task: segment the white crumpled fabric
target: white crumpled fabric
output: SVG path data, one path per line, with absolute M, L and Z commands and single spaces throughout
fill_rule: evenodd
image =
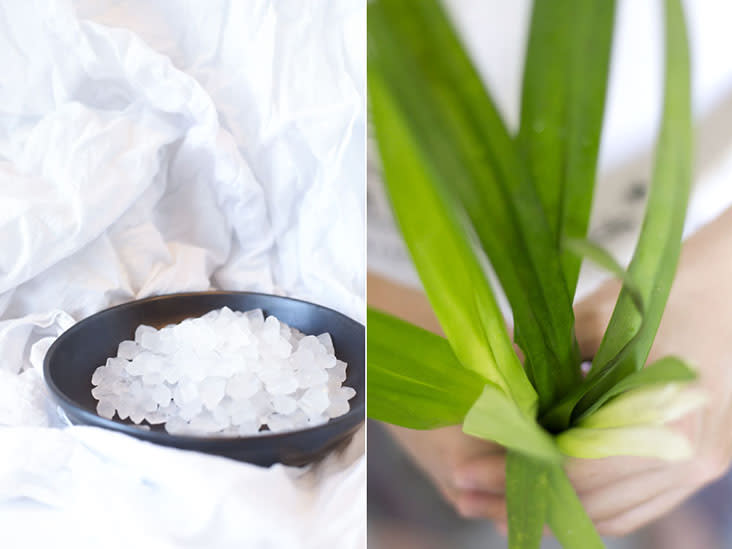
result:
M 282 293 L 321 303 L 364 321 L 364 251 L 365 5 L 359 0 L 268 1 L 32 0 L 0 4 L 0 283 L 0 547 L 105 547 L 155 547 L 355 548 L 364 546 L 365 478 L 362 432 L 343 455 L 334 455 L 316 469 L 260 468 L 219 458 L 154 446 L 125 436 L 87 427 L 63 428 L 47 396 L 39 367 L 53 339 L 76 321 L 110 305 L 155 294 L 216 288 Z

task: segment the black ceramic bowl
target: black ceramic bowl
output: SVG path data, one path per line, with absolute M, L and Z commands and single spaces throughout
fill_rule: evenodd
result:
M 293 465 L 301 465 L 318 460 L 334 449 L 347 443 L 365 418 L 365 331 L 363 325 L 333 310 L 307 302 L 273 295 L 243 292 L 202 292 L 159 296 L 127 303 L 101 311 L 81 321 L 62 334 L 49 349 L 44 362 L 44 376 L 52 396 L 73 423 L 97 426 L 114 430 L 145 440 L 182 449 L 199 451 L 266 466 L 278 462 Z M 160 425 L 148 431 L 138 428 L 128 421 L 106 419 L 96 414 L 96 401 L 91 394 L 91 378 L 95 369 L 116 353 L 119 342 L 134 338 L 134 331 L 140 323 L 159 327 L 224 307 L 243 311 L 258 308 L 307 334 L 331 333 L 337 357 L 348 364 L 346 385 L 356 389 L 356 395 L 351 399 L 349 412 L 320 426 L 284 433 L 263 434 L 251 437 L 225 438 L 181 436 L 168 434 Z

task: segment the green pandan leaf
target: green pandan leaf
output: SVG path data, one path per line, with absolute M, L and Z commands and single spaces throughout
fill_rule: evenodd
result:
M 564 238 L 562 241 L 562 249 L 580 258 L 586 258 L 616 277 L 623 282 L 623 286 L 632 300 L 638 313 L 642 315 L 644 310 L 643 299 L 639 284 L 632 277 L 607 251 L 598 245 L 586 239 L 570 238 Z
M 634 255 L 628 270 L 630 276 L 637 281 L 646 307 L 643 319 L 637 311 L 627 290 L 621 292 L 607 330 L 593 362 L 590 377 L 603 376 L 602 381 L 590 392 L 583 406 L 588 406 L 623 378 L 642 367 L 646 360 L 661 319 L 674 276 L 680 251 L 682 233 L 691 181 L 692 147 L 690 78 L 688 42 L 682 7 L 679 0 L 665 0 L 666 49 L 665 96 L 662 124 L 656 155 L 654 171 L 645 217 Z M 632 339 L 630 351 L 606 373 L 606 367 Z M 585 412 L 580 406 L 578 413 Z
M 605 365 L 604 370 L 598 375 L 587 378 L 583 383 L 579 384 L 566 396 L 547 411 L 541 418 L 541 424 L 555 431 L 560 431 L 567 428 L 577 415 L 572 413 L 578 408 L 588 410 L 582 406 L 587 394 L 600 385 L 611 372 L 614 366 L 622 361 L 625 357 L 631 353 L 635 339 L 631 339 L 611 361 Z M 562 243 L 563 249 L 578 257 L 589 259 L 621 280 L 632 301 L 638 313 L 642 315 L 644 310 L 643 300 L 638 284 L 617 262 L 607 251 L 588 240 L 565 238 Z M 609 398 L 602 397 L 598 399 L 594 394 L 595 401 L 590 406 L 595 409 Z M 640 337 L 640 331 L 643 324 L 641 315 L 641 323 L 635 337 Z
M 471 245 L 464 221 L 460 217 L 460 209 L 447 194 L 407 125 L 380 73 L 374 71 L 369 78 L 372 117 L 377 131 L 386 186 L 400 228 L 431 304 L 454 351 L 462 364 L 499 386 L 529 414 L 536 410 L 537 397 L 512 346 L 504 321 L 482 267 Z
M 595 459 L 616 456 L 654 457 L 672 461 L 689 459 L 693 454 L 693 450 L 688 440 L 682 435 L 673 431 L 669 428 L 661 425 L 635 425 L 626 427 L 606 428 L 573 428 L 562 433 L 556 437 L 556 442 L 562 453 L 571 457 Z
M 693 381 L 696 377 L 695 373 L 682 359 L 672 356 L 668 356 L 661 359 L 624 378 L 588 407 L 582 416 L 576 417 L 577 421 L 591 414 L 610 399 L 627 391 L 649 386 L 674 382 L 686 382 Z
M 654 385 L 624 392 L 578 422 L 578 427 L 593 428 L 610 428 L 634 425 L 653 424 L 661 424 L 673 421 L 704 404 L 706 400 L 704 393 L 699 390 L 689 388 L 685 384 L 675 383 L 667 383 L 660 385 Z
M 547 464 L 542 461 L 533 459 L 523 454 L 509 451 L 506 456 L 506 502 L 508 514 L 509 542 L 509 549 L 536 549 L 540 547 L 547 510 L 549 476 Z
M 524 73 L 521 110 L 521 124 L 517 141 L 524 151 L 556 242 L 564 238 L 585 238 L 589 220 L 606 93 L 615 6 L 614 0 L 534 0 Z M 581 261 L 575 256 L 565 253 L 562 257 L 562 265 L 570 295 L 574 294 Z
M 557 241 L 552 235 L 539 196 L 527 167 L 492 101 L 439 3 L 435 0 L 377 0 L 368 5 L 368 49 L 369 83 L 373 119 L 389 189 L 398 188 L 408 206 L 394 208 L 401 223 L 400 211 L 408 207 L 420 221 L 419 230 L 434 233 L 432 216 L 415 203 L 420 192 L 410 178 L 389 176 L 389 167 L 404 161 L 405 154 L 394 153 L 390 143 L 390 121 L 382 107 L 388 103 L 388 114 L 398 113 L 403 140 L 410 139 L 411 156 L 419 156 L 420 169 L 426 172 L 442 200 L 464 208 L 510 302 L 530 377 L 539 394 L 540 407 L 548 405 L 557 395 L 566 394 L 580 378 L 571 301 L 563 276 Z M 454 261 L 437 258 L 434 268 L 449 272 L 457 266 Z M 415 233 L 404 233 L 405 239 L 413 254 Z M 457 315 L 457 305 L 451 312 Z
M 561 457 L 550 435 L 543 430 L 533 418 L 524 414 L 515 403 L 494 386 L 486 385 L 481 394 L 464 419 L 463 430 L 467 434 L 496 442 L 508 448 L 544 461 L 553 462 L 559 462 Z
M 367 346 L 368 373 L 367 378 L 368 414 L 371 418 L 414 429 L 427 429 L 462 423 L 465 416 L 481 392 L 486 380 L 477 374 L 461 366 L 446 340 L 436 335 L 386 314 L 369 309 L 367 320 L 369 334 Z
M 604 545 L 592 522 L 586 513 L 565 472 L 561 466 L 552 466 L 549 470 L 549 479 L 547 511 L 548 524 L 557 539 L 565 549 L 602 549 Z

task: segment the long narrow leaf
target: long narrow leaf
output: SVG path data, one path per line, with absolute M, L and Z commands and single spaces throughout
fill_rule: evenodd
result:
M 508 514 L 509 540 L 509 549 L 536 549 L 540 547 L 543 531 L 543 527 L 546 520 L 549 478 L 547 465 L 540 461 L 535 460 L 519 453 L 508 451 L 506 457 L 506 502 Z
M 470 435 L 496 442 L 509 449 L 549 462 L 559 462 L 561 457 L 551 436 L 542 429 L 533 418 L 527 416 L 508 398 L 494 386 L 486 385 L 481 395 L 466 415 L 463 425 L 463 431 Z
M 673 421 L 702 406 L 707 400 L 705 394 L 700 390 L 691 388 L 681 383 L 666 383 L 658 385 L 639 388 L 623 393 L 577 423 L 577 427 L 596 428 L 602 429 L 647 424 L 661 424 Z
M 454 197 L 465 209 L 510 301 L 531 376 L 543 407 L 568 391 L 579 378 L 570 296 L 563 278 L 557 243 L 552 237 L 539 197 L 528 172 L 498 113 L 438 2 L 431 0 L 404 2 L 400 0 L 379 0 L 370 3 L 368 9 L 368 40 L 369 82 L 378 81 L 401 114 L 409 132 L 444 196 Z M 381 124 L 375 121 L 378 139 L 383 139 L 386 132 L 379 132 Z M 411 185 L 406 179 L 397 183 L 406 189 Z M 372 92 L 372 110 L 377 105 Z M 424 224 L 432 223 L 423 215 Z
M 423 151 L 417 147 L 416 136 L 411 133 L 379 73 L 374 71 L 369 78 L 372 119 L 376 128 L 385 180 L 390 199 L 402 233 L 431 304 L 454 351 L 464 366 L 472 369 L 499 386 L 526 411 L 533 413 L 536 409 L 536 395 L 511 344 L 501 312 L 496 303 L 487 279 L 470 243 L 468 234 L 459 217 L 459 210 L 438 182 Z
M 607 85 L 615 5 L 614 0 L 534 0 L 523 82 L 521 122 L 518 140 L 528 161 L 553 234 L 558 243 L 562 238 L 584 238 L 588 227 Z M 564 274 L 570 294 L 574 294 L 581 261 L 573 255 L 563 254 L 562 261 Z
M 635 341 L 640 335 L 643 324 L 644 307 L 642 294 L 639 285 L 628 272 L 624 270 L 609 253 L 597 245 L 587 240 L 581 239 L 564 238 L 561 243 L 564 250 L 582 258 L 587 258 L 623 281 L 623 287 L 627 292 L 637 312 L 641 317 L 641 322 L 634 336 L 604 368 L 598 375 L 588 377 L 583 383 L 578 385 L 566 396 L 549 409 L 541 418 L 541 424 L 555 431 L 560 431 L 567 428 L 580 414 L 575 411 L 580 407 L 585 415 L 591 409 L 595 409 L 607 400 L 609 396 L 598 396 L 594 392 L 612 372 L 613 368 L 632 352 Z M 592 395 L 593 400 L 586 406 L 580 406 L 589 398 L 587 394 Z M 605 394 L 612 392 L 612 386 Z
M 696 377 L 695 372 L 683 361 L 677 357 L 667 356 L 625 377 L 589 406 L 584 413 L 576 418 L 578 421 L 591 414 L 610 399 L 627 391 L 664 383 L 693 381 Z
M 367 320 L 369 332 L 367 346 L 368 372 L 367 379 L 368 413 L 371 418 L 415 429 L 428 429 L 461 423 L 472 405 L 479 396 L 486 381 L 479 375 L 461 366 L 445 339 L 391 316 L 369 309 Z
M 572 238 L 567 237 L 562 239 L 562 249 L 580 259 L 584 258 L 588 259 L 613 275 L 623 282 L 624 287 L 635 305 L 636 310 L 642 315 L 644 311 L 643 298 L 638 284 L 626 270 L 604 249 L 598 245 L 586 239 Z
M 666 68 L 663 118 L 650 193 L 640 237 L 628 271 L 631 276 L 642 283 L 640 288 L 646 307 L 644 320 L 637 312 L 627 291 L 622 291 L 593 364 L 591 376 L 599 375 L 607 364 L 632 338 L 636 337 L 631 353 L 614 367 L 612 372 L 590 393 L 584 406 L 593 402 L 624 377 L 643 366 L 658 328 L 678 262 L 681 238 L 691 181 L 691 109 L 688 42 L 682 8 L 679 0 L 665 0 L 666 37 Z
M 550 528 L 564 549 L 602 549 L 604 545 L 583 507 L 565 473 L 561 466 L 552 466 L 549 471 L 549 488 L 547 492 L 549 496 L 547 516 Z
M 668 427 L 660 425 L 634 425 L 632 426 L 604 429 L 582 428 L 573 428 L 562 433 L 557 438 L 557 443 L 562 452 L 566 455 L 579 458 L 590 459 L 598 459 L 615 456 L 654 457 L 671 461 L 685 460 L 693 456 L 693 450 L 688 440 L 682 435 L 673 431 Z

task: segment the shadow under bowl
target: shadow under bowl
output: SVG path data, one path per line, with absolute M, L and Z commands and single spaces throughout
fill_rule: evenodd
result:
M 335 449 L 346 445 L 365 419 L 365 333 L 364 326 L 336 311 L 304 301 L 279 296 L 247 292 L 214 291 L 165 295 L 130 302 L 101 311 L 79 322 L 58 337 L 49 350 L 44 361 L 44 378 L 52 396 L 72 423 L 90 425 L 114 430 L 157 444 L 218 455 L 263 466 L 279 463 L 299 466 L 319 460 Z M 107 358 L 116 356 L 118 343 L 133 338 L 136 327 L 143 323 L 158 328 L 192 317 L 197 317 L 224 306 L 240 311 L 261 308 L 266 316 L 271 315 L 306 334 L 330 332 L 337 357 L 347 363 L 347 378 L 344 384 L 355 389 L 357 394 L 350 400 L 350 412 L 319 426 L 282 433 L 264 433 L 248 437 L 199 437 L 168 434 L 160 424 L 145 431 L 128 421 L 104 418 L 96 414 L 96 400 L 92 395 L 91 377 L 97 367 L 104 364 Z

